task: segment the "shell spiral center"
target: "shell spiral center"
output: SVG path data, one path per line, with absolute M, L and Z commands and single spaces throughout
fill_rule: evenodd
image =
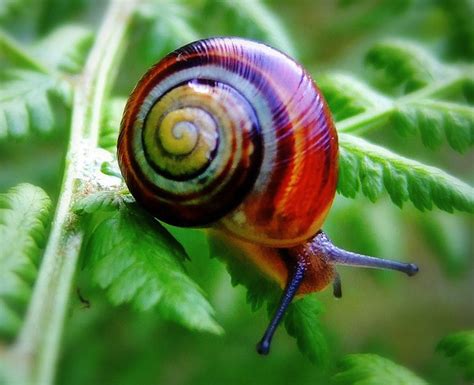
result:
M 261 143 L 260 126 L 254 110 L 242 94 L 229 85 L 221 82 L 203 79 L 192 79 L 175 85 L 157 97 L 150 93 L 150 102 L 144 104 L 148 109 L 141 125 L 137 121 L 135 138 L 136 158 L 140 170 L 148 180 L 162 207 L 173 206 L 171 210 L 164 210 L 161 216 L 169 222 L 181 225 L 199 225 L 214 221 L 237 206 L 245 194 L 252 188 L 260 168 L 263 149 Z M 236 195 L 228 193 L 231 189 L 236 191 Z

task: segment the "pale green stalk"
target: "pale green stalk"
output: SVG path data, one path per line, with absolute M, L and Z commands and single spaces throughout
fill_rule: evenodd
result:
M 81 245 L 83 238 L 83 234 L 73 216 L 72 207 L 75 197 L 83 192 L 84 184 L 83 176 L 94 160 L 93 153 L 97 146 L 103 102 L 118 65 L 122 50 L 126 40 L 126 32 L 138 0 L 111 0 L 98 32 L 96 40 L 88 58 L 83 72 L 75 86 L 70 138 L 66 161 L 62 188 L 47 246 L 34 289 L 33 296 L 17 341 L 7 356 L 8 363 L 15 376 L 14 380 L 22 384 L 35 385 L 48 385 L 53 383 L 67 309 Z

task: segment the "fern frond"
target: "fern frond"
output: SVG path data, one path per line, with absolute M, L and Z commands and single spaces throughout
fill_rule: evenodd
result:
M 390 89 L 402 88 L 402 92 L 407 93 L 421 88 L 436 80 L 445 77 L 453 71 L 441 63 L 423 47 L 415 43 L 401 40 L 391 40 L 379 43 L 369 50 L 365 59 L 367 65 L 376 71 L 376 82 Z
M 101 191 L 87 195 L 78 199 L 74 204 L 73 209 L 76 214 L 81 215 L 98 213 L 101 211 L 115 211 L 124 206 L 125 204 L 133 202 L 133 198 L 128 194 L 121 191 Z
M 80 72 L 84 64 L 87 53 L 93 42 L 93 35 L 91 31 L 83 26 L 75 25 L 66 25 L 55 29 L 32 47 L 32 52 L 35 58 L 51 68 L 68 73 L 73 74 Z
M 326 337 L 322 329 L 322 325 L 319 321 L 319 317 L 322 313 L 323 309 L 322 303 L 313 295 L 309 295 L 295 301 L 289 306 L 285 320 L 285 326 L 289 335 L 295 338 L 299 349 L 308 357 L 311 362 L 318 365 L 326 366 L 329 354 Z
M 474 381 L 474 330 L 469 330 L 451 334 L 443 338 L 438 345 L 436 349 L 451 359 L 452 363 L 460 368 L 464 371 L 465 378 L 470 381 Z
M 51 211 L 51 201 L 42 189 L 28 184 L 21 184 L 0 195 L 0 321 L 0 335 L 9 338 L 15 335 L 21 324 L 22 317 L 30 298 L 34 281 L 35 281 L 42 251 L 45 242 Z
M 108 297 L 113 304 L 131 303 L 138 309 L 143 311 L 154 309 L 163 317 L 177 322 L 191 329 L 219 334 L 223 331 L 213 318 L 214 311 L 195 282 L 191 280 L 184 270 L 183 262 L 187 257 L 183 247 L 153 218 L 134 204 L 122 205 L 119 209 L 111 210 L 118 200 L 101 195 L 95 197 L 95 201 L 85 203 L 76 211 L 84 213 L 93 212 L 84 222 L 88 228 L 89 237 L 84 252 L 86 269 L 97 285 L 107 290 Z
M 54 116 L 51 103 L 51 96 L 56 96 L 63 101 L 63 103 L 69 104 L 71 98 L 69 85 L 63 81 L 57 80 L 46 74 L 31 71 L 18 70 L 5 73 L 5 79 L 0 90 L 0 141 L 6 137 L 21 138 L 33 132 L 43 133 L 47 133 L 51 131 L 54 125 Z
M 397 131 L 404 135 L 412 134 L 419 130 L 424 145 L 432 149 L 437 149 L 443 142 L 445 136 L 450 146 L 455 150 L 462 153 L 469 149 L 474 143 L 474 108 L 470 106 L 454 103 L 431 100 L 422 100 L 399 105 L 396 109 L 392 120 Z
M 374 354 L 355 354 L 345 357 L 340 364 L 340 370 L 333 378 L 334 385 L 353 385 L 357 384 L 364 385 L 428 385 L 426 382 L 404 367 L 397 364 L 389 360 Z
M 353 198 L 360 189 L 373 203 L 377 200 L 385 188 L 388 192 L 393 202 L 400 207 L 409 200 L 421 211 L 426 209 L 431 210 L 434 205 L 444 211 L 451 212 L 455 209 L 461 211 L 474 212 L 474 193 L 473 188 L 441 170 L 398 155 L 382 147 L 375 145 L 364 140 L 348 134 L 340 134 L 339 138 L 340 148 L 340 172 L 338 190 L 342 195 Z
M 391 101 L 381 94 L 372 89 L 366 84 L 353 76 L 341 73 L 327 73 L 317 78 L 317 83 L 321 90 L 330 108 L 332 114 L 335 121 L 339 121 L 350 117 L 374 108 L 382 108 L 391 105 Z

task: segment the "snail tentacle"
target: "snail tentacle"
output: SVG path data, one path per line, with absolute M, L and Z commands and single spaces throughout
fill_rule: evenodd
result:
M 305 275 L 307 269 L 307 265 L 303 258 L 297 262 L 292 275 L 287 284 L 274 315 L 263 336 L 257 345 L 257 352 L 262 355 L 267 355 L 269 352 L 272 338 L 286 311 L 300 287 Z
M 356 253 L 342 249 L 334 245 L 323 231 L 319 231 L 317 235 L 311 240 L 312 247 L 316 254 L 321 254 L 332 264 L 353 266 L 379 269 L 394 270 L 402 272 L 410 276 L 412 276 L 418 273 L 419 269 L 417 265 L 412 263 L 405 263 L 393 260 L 374 257 Z
M 333 283 L 333 296 L 336 298 L 342 298 L 342 284 L 340 276 L 341 275 L 337 272 L 336 271 L 334 276 Z

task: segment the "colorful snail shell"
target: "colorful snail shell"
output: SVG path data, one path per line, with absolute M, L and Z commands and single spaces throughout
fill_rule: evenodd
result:
M 235 246 L 267 276 L 275 280 L 285 289 L 280 306 L 258 347 L 260 354 L 268 353 L 272 336 L 286 309 L 295 295 L 321 290 L 334 280 L 334 295 L 341 296 L 340 283 L 333 265 L 345 264 L 394 269 L 413 275 L 419 270 L 415 265 L 379 259 L 348 252 L 334 246 L 320 229 L 330 208 L 336 192 L 338 148 L 337 134 L 327 104 L 308 73 L 296 62 L 284 54 L 263 44 L 238 38 L 212 38 L 191 43 L 171 53 L 150 69 L 141 79 L 132 93 L 125 108 L 118 145 L 118 157 L 121 170 L 131 193 L 156 218 L 173 225 L 187 227 L 210 227 L 228 242 Z

